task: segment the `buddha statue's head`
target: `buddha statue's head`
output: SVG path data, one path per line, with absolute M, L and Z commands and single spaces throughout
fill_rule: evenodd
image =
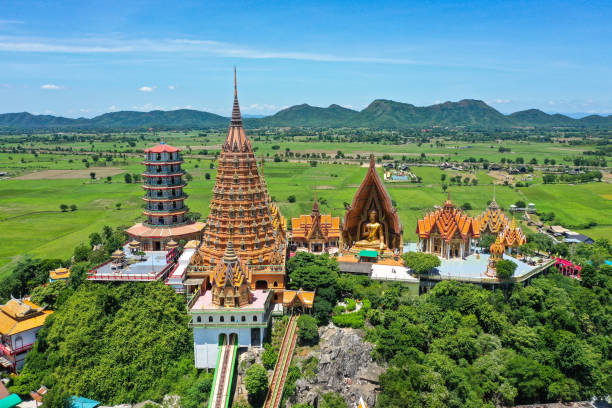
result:
M 371 210 L 369 213 L 369 220 L 371 223 L 375 223 L 377 218 L 377 212 L 375 210 Z

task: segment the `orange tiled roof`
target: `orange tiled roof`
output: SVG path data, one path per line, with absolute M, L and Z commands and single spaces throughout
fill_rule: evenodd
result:
M 300 288 L 299 290 L 291 290 L 285 289 L 283 293 L 283 303 L 286 307 L 295 304 L 296 300 L 301 304 L 306 307 L 311 308 L 314 302 L 315 292 L 313 291 L 306 291 Z
M 301 215 L 297 218 L 292 218 L 292 232 L 293 238 L 300 238 L 304 239 L 309 238 L 314 231 L 313 224 L 313 217 L 310 215 Z M 320 219 L 321 231 L 325 238 L 340 238 L 340 217 L 332 217 L 331 214 L 321 214 Z
M 480 237 L 480 225 L 478 220 L 471 217 L 454 206 L 449 198 L 444 204 L 444 207 L 429 213 L 422 219 L 418 220 L 416 231 L 421 239 L 429 238 L 432 232 L 438 232 L 445 241 L 449 242 L 456 234 L 460 235 L 463 240 L 467 239 L 469 235 L 474 238 Z
M 169 153 L 181 151 L 177 148 L 163 143 L 160 144 L 155 146 L 151 148 L 145 149 L 145 153 L 158 153 L 167 152 Z
M 0 308 L 0 334 L 7 336 L 26 331 L 34 328 L 41 327 L 44 323 L 47 317 L 54 312 L 45 310 L 39 306 L 27 300 L 21 301 L 12 299 Z
M 50 272 L 50 276 L 49 277 L 54 280 L 68 279 L 70 276 L 70 269 L 68 268 L 58 268 Z
M 237 287 L 241 286 L 243 283 L 250 284 L 251 276 L 249 269 L 240 261 L 234 249 L 232 241 L 230 240 L 227 245 L 225 253 L 223 258 L 223 262 L 218 263 L 214 270 L 212 277 L 212 282 L 215 286 L 220 287 L 228 286 Z

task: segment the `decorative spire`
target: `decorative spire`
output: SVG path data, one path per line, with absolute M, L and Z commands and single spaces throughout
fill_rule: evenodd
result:
M 319 208 L 316 193 L 316 188 L 314 191 L 314 200 L 312 214 L 313 216 L 319 214 Z
M 230 233 L 230 238 L 228 241 L 225 253 L 223 259 L 224 263 L 235 263 L 238 261 L 238 257 L 235 251 L 232 240 L 231 239 L 231 235 Z
M 242 121 L 237 94 L 237 85 L 236 68 L 234 67 L 235 80 L 234 99 L 233 105 L 231 122 L 231 126 L 237 126 L 241 127 L 242 125 Z
M 375 168 L 375 158 L 373 153 L 371 153 L 370 156 L 370 168 Z

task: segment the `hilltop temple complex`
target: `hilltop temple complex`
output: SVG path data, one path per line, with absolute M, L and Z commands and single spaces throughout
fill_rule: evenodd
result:
M 341 232 L 340 221 L 340 217 L 334 217 L 330 214 L 320 214 L 318 202 L 315 195 L 312 211 L 310 215 L 301 215 L 296 218 L 292 218 L 291 243 L 297 251 L 305 251 L 313 253 L 328 253 L 332 254 L 337 252 L 340 246 Z
M 146 217 L 146 221 L 132 226 L 126 232 L 132 240 L 131 247 L 146 251 L 163 251 L 167 249 L 167 245 L 176 246 L 178 241 L 199 240 L 204 224 L 200 222 L 191 222 L 185 216 L 188 210 L 185 201 L 187 196 L 183 190 L 187 184 L 183 179 L 185 171 L 181 169 L 182 159 L 179 149 L 162 143 L 145 150 L 146 156 L 144 163 L 145 167 L 143 187 L 145 194 L 143 198 L 146 204 L 143 213 Z
M 275 204 L 271 201 L 263 174 L 263 168 L 258 168 L 251 143 L 244 130 L 238 101 L 236 82 L 235 83 L 233 108 L 231 121 L 226 140 L 223 144 L 218 164 L 218 170 L 208 217 L 203 231 L 202 244 L 192 258 L 188 274 L 189 278 L 210 279 L 213 267 L 221 261 L 231 239 L 238 257 L 249 266 L 252 276 L 251 285 L 252 289 L 275 289 L 274 301 L 280 301 L 285 284 L 285 263 L 287 248 L 286 221 Z
M 511 252 L 517 253 L 520 246 L 525 244 L 527 241 L 526 237 L 522 230 L 518 227 L 515 219 L 513 218 L 511 223 L 504 228 L 498 235 L 502 244 L 504 245 L 510 255 Z
M 446 259 L 467 257 L 473 253 L 473 244 L 474 240 L 480 238 L 480 225 L 478 220 L 471 217 L 455 206 L 451 200 L 449 195 L 442 207 L 432 212 L 427 213 L 424 218 L 418 220 L 417 225 L 416 232 L 419 238 L 419 247 L 422 252 L 434 254 Z
M 352 203 L 345 214 L 342 230 L 343 249 L 362 258 L 366 258 L 374 260 L 381 258 L 389 258 L 400 255 L 403 250 L 403 227 L 400 221 L 396 210 L 393 206 L 392 201 L 375 167 L 375 161 L 373 153 L 370 157 L 370 164 L 365 176 L 353 199 Z

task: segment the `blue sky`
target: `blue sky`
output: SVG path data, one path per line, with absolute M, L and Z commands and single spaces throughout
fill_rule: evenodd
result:
M 228 115 L 231 109 L 234 64 L 238 67 L 239 93 L 243 113 L 268 114 L 301 102 L 322 107 L 334 103 L 361 110 L 374 99 L 381 98 L 422 105 L 469 98 L 482 99 L 504 113 L 535 107 L 548 112 L 612 113 L 612 2 L 608 1 L 343 1 L 111 1 L 51 1 L 3 0 L 0 4 L 0 112 L 28 112 L 91 117 L 108 111 L 192 108 Z

